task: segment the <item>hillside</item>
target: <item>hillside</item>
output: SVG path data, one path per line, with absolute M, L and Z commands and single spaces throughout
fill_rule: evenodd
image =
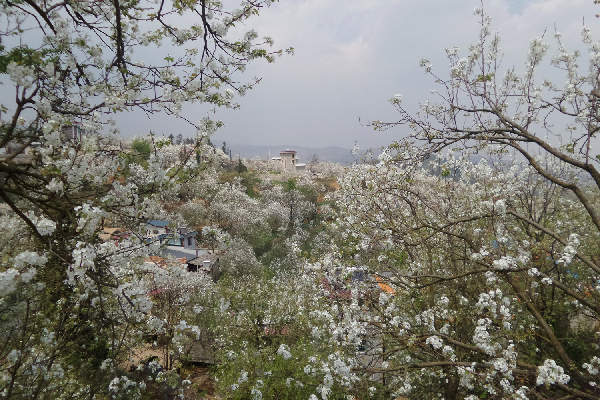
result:
M 280 151 L 287 149 L 293 150 L 297 152 L 297 156 L 303 164 L 310 161 L 311 157 L 316 154 L 320 161 L 324 161 L 338 163 L 344 165 L 348 165 L 355 161 L 350 149 L 348 149 L 336 146 L 317 148 L 288 145 L 263 146 L 253 145 L 247 145 L 227 142 L 227 146 L 231 151 L 232 157 L 239 155 L 245 158 L 251 158 L 258 157 L 262 159 L 267 159 L 270 151 L 271 157 L 278 156 Z M 223 145 L 223 140 L 214 139 L 213 142 L 215 146 L 219 147 Z

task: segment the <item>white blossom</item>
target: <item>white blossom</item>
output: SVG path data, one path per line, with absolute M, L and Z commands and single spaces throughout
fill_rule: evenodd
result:
M 570 379 L 569 375 L 565 374 L 563 369 L 561 366 L 557 365 L 555 361 L 550 359 L 546 359 L 542 365 L 538 367 L 538 375 L 536 381 L 537 385 L 542 385 L 547 384 L 552 385 L 556 383 L 564 384 L 568 383 Z

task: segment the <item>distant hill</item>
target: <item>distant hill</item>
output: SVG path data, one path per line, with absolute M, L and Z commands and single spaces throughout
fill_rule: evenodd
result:
M 296 155 L 300 160 L 301 163 L 308 163 L 315 153 L 318 157 L 319 161 L 338 163 L 344 165 L 349 165 L 355 160 L 350 149 L 335 146 L 319 148 L 314 148 L 298 146 L 288 145 L 266 146 L 248 145 L 227 142 L 227 146 L 231 151 L 232 157 L 239 155 L 244 158 L 252 158 L 257 157 L 264 160 L 268 159 L 270 153 L 271 157 L 279 157 L 279 152 L 287 149 L 297 151 Z M 216 147 L 222 146 L 222 142 L 214 138 L 213 143 Z

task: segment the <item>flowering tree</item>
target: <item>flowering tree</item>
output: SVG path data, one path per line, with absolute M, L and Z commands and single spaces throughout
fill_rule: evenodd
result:
M 227 285 L 223 287 L 223 294 L 229 299 L 221 306 L 223 335 L 220 340 L 222 345 L 221 364 L 218 368 L 217 376 L 221 392 L 230 399 L 309 398 L 323 379 L 319 368 L 322 360 L 333 359 L 330 354 L 335 352 L 335 347 L 312 338 L 310 334 L 309 314 L 320 308 L 321 303 L 318 288 L 308 275 L 291 274 L 287 276 L 280 276 L 265 281 L 248 275 L 243 279 L 230 279 Z M 340 385 L 332 380 L 325 392 L 325 397 L 332 392 L 329 388 L 337 389 Z
M 2 317 L 0 340 L 0 392 L 4 398 L 89 397 L 102 393 L 131 398 L 145 390 L 145 383 L 121 369 L 146 330 L 153 304 L 146 294 L 147 275 L 158 273 L 142 263 L 149 250 L 139 223 L 164 216 L 160 200 L 179 189 L 178 181 L 207 153 L 201 143 L 220 125 L 205 118 L 196 125 L 199 134 L 194 144 L 170 153 L 162 142 L 150 141 L 148 151 L 138 152 L 140 162 L 133 168 L 135 183 L 123 175 L 127 164 L 110 117 L 114 113 L 137 107 L 149 114 L 161 111 L 178 116 L 184 102 L 196 102 L 235 108 L 234 93 L 242 95 L 256 82 L 236 82 L 234 78 L 252 59 L 263 58 L 270 62 L 280 51 L 268 52 L 272 39 L 257 40 L 257 33 L 251 30 L 235 40 L 226 39 L 227 31 L 273 1 L 243 1 L 238 9 L 226 10 L 220 1 L 138 3 L 115 1 L 70 2 L 29 0 L 24 2 L 1 1 L 3 23 L 0 33 L 0 63 L 4 92 L 13 91 L 14 104 L 4 104 L 0 120 L 0 147 L 6 150 L 0 158 L 0 198 L 12 211 L 9 228 L 20 229 L 0 260 L 0 313 Z M 104 220 L 114 220 L 134 233 L 127 243 L 101 242 L 97 236 Z M 152 60 L 132 60 L 132 53 L 146 47 L 152 49 Z M 175 55 L 161 53 L 160 45 L 169 43 Z
M 247 158 L 243 159 L 244 164 L 248 166 L 248 168 L 258 171 L 263 172 L 275 173 L 279 174 L 284 172 L 283 164 L 278 160 L 261 160 L 257 157 L 251 159 Z
M 186 226 L 190 227 L 194 229 L 199 229 L 201 228 L 206 216 L 206 208 L 201 202 L 197 201 L 189 201 L 185 203 L 177 210 L 185 222 Z
M 503 76 L 497 64 L 499 38 L 490 38 L 489 18 L 478 8 L 482 28 L 479 41 L 470 48 L 470 57 L 460 60 L 458 48 L 447 51 L 452 65 L 449 80 L 434 76 L 444 90 L 437 104 L 426 102 L 416 117 L 402 107 L 401 95 L 391 99 L 401 112 L 401 121 L 389 124 L 374 122 L 376 129 L 406 124 L 411 130 L 406 139 L 386 148 L 375 165 L 358 165 L 346 171 L 336 196 L 340 219 L 330 230 L 333 242 L 324 247 L 326 253 L 310 264 L 301 259 L 308 282 L 323 281 L 318 308 L 311 311 L 306 324 L 311 333 L 308 348 L 316 343 L 330 345 L 329 357 L 309 356 L 304 362 L 305 381 L 316 385 L 315 390 L 324 399 L 346 394 L 359 398 L 391 398 L 398 395 L 416 399 L 539 398 L 600 398 L 598 386 L 600 347 L 598 336 L 600 286 L 597 208 L 598 202 L 597 157 L 591 152 L 597 129 L 598 53 L 600 46 L 591 42 L 588 31 L 583 32 L 584 42 L 590 45 L 590 70 L 580 73 L 575 63 L 577 53 L 568 55 L 556 34 L 559 53 L 551 63 L 567 72 L 568 84 L 561 89 L 546 81 L 538 86 L 536 75 L 547 46 L 538 39 L 533 39 L 524 77 L 511 69 Z M 432 74 L 432 67 L 424 60 L 426 71 Z
M 426 102 L 415 117 L 404 108 L 399 94 L 391 100 L 402 116 L 397 123 L 372 123 L 377 129 L 406 124 L 411 129 L 406 138 L 385 149 L 377 166 L 356 167 L 343 179 L 340 201 L 344 237 L 360 257 L 353 258 L 376 274 L 379 296 L 364 296 L 365 309 L 353 300 L 325 318 L 325 326 L 336 320 L 335 339 L 346 343 L 348 349 L 358 344 L 362 334 L 370 355 L 361 359 L 348 350 L 355 376 L 371 384 L 375 393 L 410 394 L 411 398 L 430 398 L 435 391 L 446 398 L 557 398 L 562 396 L 594 399 L 600 397 L 597 385 L 599 353 L 598 330 L 600 287 L 598 196 L 600 179 L 592 146 L 598 130 L 599 45 L 593 42 L 587 30 L 583 30 L 583 41 L 590 46 L 590 69 L 581 73 L 576 63 L 578 53 L 568 53 L 556 33 L 558 52 L 551 63 L 566 72 L 567 84 L 562 88 L 536 77 L 548 46 L 539 39 L 533 39 L 523 77 L 513 70 L 501 71 L 498 64 L 499 38 L 490 34 L 490 18 L 477 8 L 482 27 L 478 42 L 471 46 L 468 57 L 460 59 L 458 47 L 447 51 L 451 66 L 449 80 L 436 75 L 426 59 L 421 63 L 442 87 L 438 102 Z M 484 158 L 476 164 L 470 160 L 473 152 Z
M 220 189 L 217 194 L 213 198 L 209 208 L 209 213 L 211 220 L 217 222 L 220 226 L 228 228 L 233 233 L 238 234 L 248 230 L 264 228 L 266 223 L 262 218 L 262 211 L 260 202 L 256 199 L 251 198 L 246 194 L 245 189 L 239 182 L 220 184 Z
M 327 179 L 335 179 L 343 175 L 345 167 L 336 163 L 315 161 L 317 162 L 311 162 L 310 172 L 317 174 L 320 178 Z
M 198 326 L 187 324 L 195 319 L 195 314 L 201 312 L 203 308 L 198 300 L 198 296 L 206 296 L 211 293 L 212 283 L 209 277 L 204 274 L 195 272 L 188 272 L 179 260 L 167 259 L 164 268 L 157 265 L 153 266 L 155 270 L 152 281 L 147 284 L 154 303 L 151 317 L 147 324 L 152 328 L 148 333 L 157 335 L 159 344 L 163 352 L 162 360 L 167 371 L 173 368 L 175 362 L 180 360 L 190 342 L 200 337 L 201 331 Z
M 229 274 L 237 277 L 251 275 L 260 275 L 260 265 L 251 246 L 247 242 L 240 238 L 234 238 L 224 250 L 219 262 L 220 270 L 222 274 Z

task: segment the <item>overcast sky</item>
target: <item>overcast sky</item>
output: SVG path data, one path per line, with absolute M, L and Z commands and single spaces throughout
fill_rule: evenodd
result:
M 215 140 L 246 144 L 268 145 L 287 144 L 314 147 L 337 146 L 352 148 L 356 140 L 361 149 L 382 146 L 403 135 L 402 127 L 382 133 L 374 131 L 365 124 L 374 119 L 393 121 L 397 114 L 388 100 L 397 93 L 403 94 L 403 106 L 416 108 L 429 97 L 436 85 L 418 65 L 422 58 L 429 58 L 439 76 L 448 77 L 448 62 L 445 57 L 445 48 L 459 46 L 466 56 L 470 44 L 476 41 L 479 27 L 472 11 L 481 1 L 471 0 L 280 0 L 247 24 L 245 28 L 254 28 L 260 36 L 271 36 L 275 41 L 275 47 L 295 47 L 295 56 L 283 56 L 271 65 L 261 59 L 248 68 L 242 80 L 261 76 L 262 82 L 239 101 L 241 108 L 237 110 L 218 109 L 214 115 L 207 106 L 196 104 L 184 108 L 183 116 L 195 121 L 210 113 L 212 118 L 223 120 L 226 125 L 215 135 Z M 553 45 L 554 28 L 563 34 L 563 42 L 572 48 L 581 48 L 580 32 L 584 22 L 600 40 L 600 20 L 594 17 L 600 10 L 591 0 L 485 0 L 484 8 L 492 16 L 492 28 L 500 33 L 504 67 L 524 65 L 530 39 L 543 36 Z M 123 135 L 146 134 L 150 129 L 159 134 L 182 133 L 186 138 L 194 135 L 193 127 L 165 116 L 148 117 L 136 113 L 126 113 L 117 118 Z M 587 67 L 584 50 L 581 64 Z M 557 76 L 549 70 L 548 75 Z

